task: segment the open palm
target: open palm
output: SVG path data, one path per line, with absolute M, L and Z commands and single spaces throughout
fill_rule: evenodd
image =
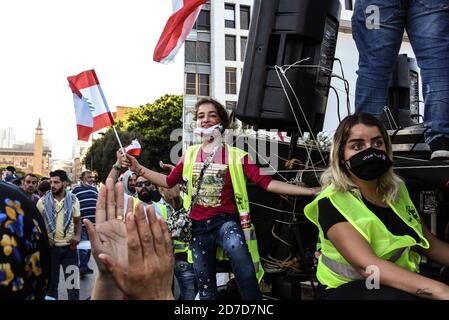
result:
M 92 254 L 94 256 L 98 269 L 100 273 L 107 273 L 109 272 L 104 264 L 99 258 L 99 254 L 106 254 L 115 260 L 119 266 L 126 270 L 128 265 L 127 235 L 125 223 L 122 218 L 124 211 L 124 198 L 123 187 L 119 182 L 114 189 L 114 184 L 113 179 L 108 178 L 105 186 L 101 187 L 98 197 L 96 212 L 96 222 L 95 227 L 90 221 L 86 220 L 83 222 L 86 224 L 91 244 Z

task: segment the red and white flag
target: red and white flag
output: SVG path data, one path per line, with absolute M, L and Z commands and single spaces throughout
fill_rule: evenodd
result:
M 77 126 L 78 140 L 88 141 L 90 134 L 103 128 L 114 124 L 112 113 L 110 111 L 105 98 L 97 77 L 95 71 L 93 70 L 84 71 L 77 75 L 67 77 L 68 82 L 73 94 Z
M 173 0 L 173 10 L 175 12 L 171 15 L 166 24 L 154 51 L 153 58 L 154 61 L 166 64 L 173 60 L 192 28 L 201 10 L 202 5 L 208 1 L 206 0 Z
M 134 140 L 133 139 L 130 145 L 124 147 L 126 153 L 131 155 L 134 156 L 140 156 L 141 152 L 141 146 L 137 139 Z

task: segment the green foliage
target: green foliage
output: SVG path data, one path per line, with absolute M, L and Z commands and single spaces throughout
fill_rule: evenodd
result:
M 134 139 L 138 139 L 141 145 L 142 149 L 141 155 L 138 159 L 141 164 L 149 168 L 157 169 L 159 160 L 169 163 L 170 153 L 171 148 L 178 142 L 170 140 L 170 135 L 173 130 L 182 128 L 182 96 L 174 95 L 165 95 L 155 101 L 151 104 L 146 104 L 127 114 L 127 117 L 116 125 L 117 131 L 124 146 L 128 144 Z M 101 138 L 96 140 L 87 154 L 85 160 L 85 165 L 89 169 L 97 172 L 99 180 L 104 181 L 116 159 L 116 151 L 119 147 L 118 142 L 111 127 Z

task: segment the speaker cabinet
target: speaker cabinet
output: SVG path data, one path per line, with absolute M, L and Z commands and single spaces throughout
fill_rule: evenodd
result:
M 303 131 L 311 131 L 306 124 L 306 118 L 311 126 L 311 130 L 316 133 L 322 130 L 329 90 L 330 78 L 335 53 L 341 7 L 339 0 L 254 0 L 253 15 L 246 52 L 245 61 L 236 113 L 237 118 L 258 128 L 271 129 L 280 129 L 284 131 L 298 131 L 297 122 Z M 286 80 L 278 77 L 275 66 L 291 65 L 303 59 L 308 59 L 288 69 L 285 74 L 292 87 L 289 87 Z M 302 113 L 292 91 L 296 93 L 304 113 Z
M 398 56 L 389 85 L 388 94 L 388 100 L 387 104 L 389 108 L 389 114 L 384 113 L 381 119 L 385 126 L 389 129 L 396 129 L 396 126 L 402 128 L 414 125 L 419 123 L 419 74 L 417 64 L 415 59 L 407 56 L 407 54 L 402 54 Z M 391 118 L 391 116 L 394 120 L 394 123 Z

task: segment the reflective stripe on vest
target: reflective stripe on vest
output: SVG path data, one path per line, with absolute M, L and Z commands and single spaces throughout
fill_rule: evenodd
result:
M 228 154 L 229 171 L 234 192 L 235 203 L 240 214 L 249 213 L 249 203 L 246 186 L 246 181 L 242 164 L 242 159 L 247 153 L 237 148 L 226 145 Z M 193 169 L 201 144 L 191 146 L 187 149 L 184 157 L 183 170 L 183 178 L 187 183 L 187 193 L 184 197 L 183 205 L 185 209 L 189 209 L 190 207 L 192 192 L 192 183 Z M 243 229 L 248 249 L 251 255 L 251 256 L 258 281 L 261 281 L 264 271 L 260 263 L 260 259 L 255 230 L 252 223 L 249 229 Z M 218 247 L 216 257 L 219 260 L 227 260 L 228 258 L 220 247 Z
M 324 198 L 329 199 L 332 204 L 341 214 L 368 243 L 371 247 L 375 255 L 382 259 L 395 261 L 396 264 L 412 272 L 417 272 L 421 256 L 414 250 L 409 249 L 415 247 L 428 248 L 429 244 L 422 231 L 422 227 L 416 210 L 409 196 L 405 185 L 401 185 L 397 200 L 393 203 L 388 203 L 393 212 L 419 236 L 418 241 L 410 236 L 398 236 L 392 234 L 373 212 L 369 210 L 363 202 L 350 192 L 336 192 L 332 185 L 324 189 L 316 199 L 304 208 L 305 216 L 319 228 L 319 238 L 322 254 L 327 258 L 319 259 L 317 271 L 317 279 L 328 288 L 335 288 L 352 280 L 355 276 L 352 272 L 347 270 L 348 263 L 335 247 L 330 240 L 326 238 L 318 220 L 319 214 L 318 202 Z M 399 250 L 408 249 L 401 252 L 397 258 L 395 256 Z M 337 266 L 329 261 L 337 262 Z M 344 265 L 343 269 L 338 265 Z
M 356 270 L 352 265 L 348 264 L 344 264 L 329 258 L 325 255 L 323 253 L 320 257 L 322 263 L 328 267 L 331 270 L 337 274 L 352 280 L 364 279 L 364 277 L 358 272 Z M 396 262 L 407 249 L 408 248 L 403 248 L 397 250 L 388 260 L 392 262 Z
M 189 250 L 189 246 L 185 242 L 177 241 L 179 240 L 174 240 L 173 242 L 174 254 L 186 252 Z

